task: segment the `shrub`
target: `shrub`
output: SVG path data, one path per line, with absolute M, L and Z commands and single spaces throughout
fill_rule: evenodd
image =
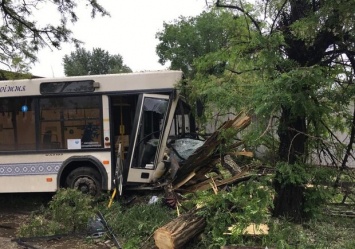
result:
M 45 209 L 42 214 L 32 214 L 30 222 L 21 226 L 19 232 L 19 236 L 37 236 L 52 235 L 62 233 L 72 233 L 85 231 L 87 227 L 88 220 L 95 215 L 97 209 L 93 205 L 93 201 L 92 196 L 86 195 L 75 189 L 61 189 L 54 195 L 52 200 L 49 203 L 48 209 Z
M 149 243 L 153 246 L 153 240 L 149 241 L 156 229 L 166 224 L 175 217 L 175 212 L 160 203 L 152 204 L 137 204 L 128 208 L 126 208 L 119 203 L 114 203 L 110 208 L 104 211 L 105 217 L 108 221 L 110 226 L 114 232 L 123 243 L 125 249 L 132 248 L 141 248 L 144 242 L 145 249 Z

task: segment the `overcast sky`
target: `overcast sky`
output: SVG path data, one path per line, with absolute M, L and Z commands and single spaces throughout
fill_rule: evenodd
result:
M 206 9 L 206 0 L 200 0 L 101 0 L 100 2 L 110 13 L 112 17 L 104 17 L 98 16 L 94 19 L 90 19 L 90 10 L 84 7 L 80 7 L 79 20 L 72 29 L 74 36 L 85 43 L 83 47 L 90 51 L 94 48 L 101 48 L 107 51 L 111 54 L 120 54 L 123 58 L 125 64 L 131 68 L 134 72 L 152 70 L 159 70 L 167 68 L 168 65 L 163 66 L 158 63 L 158 57 L 154 51 L 158 42 L 155 38 L 155 34 L 163 29 L 163 22 L 171 22 L 181 16 L 196 16 Z M 64 72 L 62 60 L 65 55 L 76 50 L 72 44 L 65 44 L 60 51 L 55 49 L 51 50 L 47 48 L 39 52 L 38 56 L 39 60 L 32 68 L 31 73 L 38 76 L 51 77 L 60 77 L 64 76 Z M 53 18 L 54 14 L 49 11 L 42 11 L 38 18 L 48 21 Z

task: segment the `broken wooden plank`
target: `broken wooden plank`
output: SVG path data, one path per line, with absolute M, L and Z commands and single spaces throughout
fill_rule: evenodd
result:
M 187 182 L 196 175 L 195 172 L 191 172 L 187 177 L 178 183 L 174 185 L 173 189 L 176 189 L 180 187 Z
M 238 152 L 230 153 L 228 154 L 232 154 L 236 156 L 243 156 L 250 157 L 254 157 L 254 153 L 249 151 L 236 151 Z
M 189 187 L 184 189 L 184 191 L 189 192 L 201 191 L 210 189 L 211 187 L 210 183 L 213 181 L 217 187 L 221 187 L 241 180 L 247 180 L 251 177 L 247 175 L 248 171 L 246 169 L 238 174 L 229 178 L 222 180 L 218 180 L 217 177 L 211 178 L 209 178 L 204 181 L 194 185 L 190 186 Z

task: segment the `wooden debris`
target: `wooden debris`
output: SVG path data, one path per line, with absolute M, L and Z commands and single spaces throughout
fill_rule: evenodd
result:
M 190 180 L 196 175 L 195 172 L 191 172 L 189 175 L 180 182 L 178 182 L 175 186 L 174 184 L 174 189 L 176 189 L 180 187 Z
M 227 121 L 215 132 L 206 140 L 204 144 L 200 147 L 185 161 L 181 164 L 179 169 L 173 182 L 174 189 L 178 190 L 195 189 L 200 189 L 198 188 L 193 188 L 192 186 L 200 183 L 206 181 L 206 174 L 212 172 L 216 170 L 215 165 L 216 160 L 222 156 L 219 150 L 220 145 L 225 142 L 220 135 L 223 131 L 232 128 L 236 130 L 236 131 L 240 131 L 247 127 L 251 122 L 251 118 L 243 113 L 241 113 L 234 118 L 234 119 Z M 239 146 L 244 143 L 239 141 L 234 146 Z M 250 152 L 244 152 L 241 154 L 251 156 Z M 235 170 L 232 175 L 238 175 L 238 170 Z M 208 183 L 209 187 L 211 185 Z
M 248 235 L 267 235 L 269 230 L 269 228 L 267 224 L 257 224 L 253 223 L 248 226 L 248 227 L 244 229 L 243 234 Z
M 227 156 L 221 157 L 221 162 L 222 166 L 228 170 L 231 174 L 233 176 L 234 176 L 242 171 L 241 170 L 239 166 L 237 164 L 232 158 L 230 155 L 225 155 Z
M 157 229 L 154 234 L 155 245 L 160 249 L 172 249 L 181 248 L 191 239 L 195 237 L 203 231 L 206 225 L 205 219 L 199 216 L 194 213 L 187 213 L 178 217 L 162 227 Z
M 247 151 L 240 151 L 233 153 L 234 155 L 239 156 L 253 157 L 254 156 L 253 152 Z
M 204 144 L 200 147 L 190 156 L 184 162 L 180 164 L 174 175 L 170 175 L 174 178 L 165 186 L 166 195 L 170 197 L 174 196 L 174 191 L 187 192 L 193 192 L 212 188 L 216 195 L 219 191 L 218 188 L 228 184 L 249 179 L 247 168 L 241 169 L 233 160 L 230 156 L 225 157 L 219 149 L 225 142 L 221 135 L 225 130 L 231 128 L 240 131 L 245 128 L 250 124 L 251 118 L 243 113 L 231 120 L 226 122 L 204 142 Z M 178 217 L 162 227 L 158 228 L 154 234 L 155 245 L 160 249 L 181 248 L 191 239 L 195 237 L 203 231 L 206 225 L 205 219 L 193 213 L 189 212 Z M 223 158 L 223 163 L 228 164 L 233 176 L 227 179 L 222 179 L 215 165 Z M 244 143 L 238 140 L 232 147 L 234 149 Z M 205 176 L 212 172 L 216 172 L 218 176 L 210 177 Z M 248 156 L 253 156 L 248 152 L 243 152 L 239 155 Z
M 232 177 L 226 179 L 220 180 L 213 178 L 208 178 L 204 181 L 197 184 L 193 185 L 188 188 L 184 189 L 188 192 L 190 192 L 201 191 L 206 190 L 211 188 L 210 183 L 213 181 L 215 185 L 215 186 L 220 187 L 235 182 L 239 180 L 249 179 L 251 177 L 247 176 L 246 176 L 248 172 L 246 169 L 238 174 Z
M 267 224 L 259 224 L 251 223 L 250 225 L 243 230 L 242 234 L 245 235 L 249 235 L 253 236 L 260 235 L 268 235 L 269 228 Z M 223 233 L 226 235 L 231 235 L 234 228 L 234 226 L 232 226 L 228 228 L 228 232 Z

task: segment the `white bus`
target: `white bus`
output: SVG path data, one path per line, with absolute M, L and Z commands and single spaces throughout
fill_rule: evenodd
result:
M 25 80 L 0 81 L 0 193 L 29 192 L 54 192 L 64 187 L 77 188 L 84 192 L 96 195 L 103 190 L 111 190 L 120 183 L 120 187 L 142 186 L 142 185 L 152 186 L 159 176 L 156 171 L 158 165 L 162 164 L 167 143 L 175 136 L 182 136 L 187 133 L 193 133 L 195 126 L 187 105 L 179 96 L 174 86 L 182 79 L 181 71 L 159 71 L 153 72 L 104 75 L 94 75 L 58 78 L 41 78 Z

